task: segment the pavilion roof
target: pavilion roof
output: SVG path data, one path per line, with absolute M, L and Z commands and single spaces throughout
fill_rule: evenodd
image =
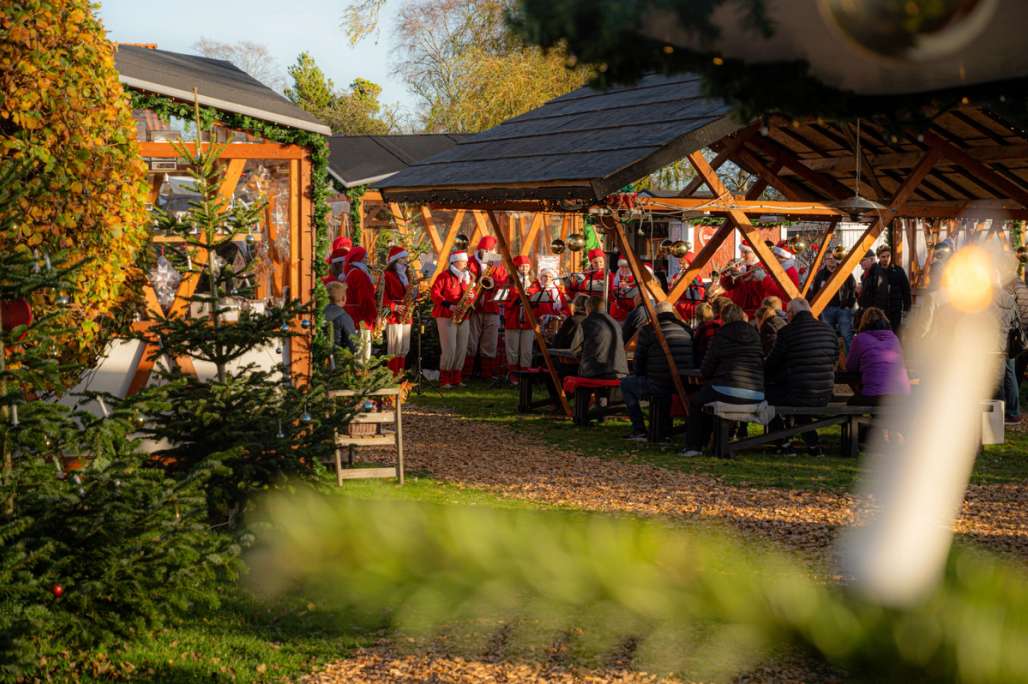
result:
M 412 135 L 337 135 L 328 137 L 329 151 L 329 174 L 346 188 L 379 182 L 417 162 L 454 147 L 461 140 L 470 137 L 466 135 L 436 134 L 416 134 Z
M 192 102 L 194 87 L 198 89 L 200 104 L 303 130 L 329 135 L 331 130 L 314 116 L 298 107 L 286 98 L 250 76 L 228 61 L 131 45 L 118 45 L 115 57 L 120 82 L 127 87 Z
M 742 126 L 731 116 L 729 104 L 703 96 L 698 78 L 690 75 L 668 76 L 650 75 L 633 85 L 602 90 L 584 87 L 486 131 L 459 141 L 454 148 L 416 163 L 376 185 L 390 201 L 425 203 L 459 203 L 527 199 L 564 199 L 597 200 L 635 180 L 712 143 Z

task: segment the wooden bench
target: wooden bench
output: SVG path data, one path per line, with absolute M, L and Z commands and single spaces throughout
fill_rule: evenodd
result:
M 588 426 L 593 418 L 602 421 L 605 416 L 624 412 L 624 402 L 612 401 L 613 390 L 620 390 L 620 379 L 603 379 L 585 378 L 577 376 L 569 376 L 564 378 L 563 387 L 565 394 L 573 397 L 573 420 L 575 424 L 582 426 Z M 596 407 L 592 406 L 594 397 L 596 401 Z
M 379 390 L 365 395 L 372 398 L 393 397 L 393 410 L 360 412 L 352 417 L 350 434 L 344 435 L 336 434 L 334 461 L 338 486 L 348 479 L 397 478 L 400 485 L 404 484 L 404 467 L 402 421 L 402 402 L 399 387 L 392 387 Z M 396 465 L 392 467 L 353 467 L 353 454 L 357 447 L 395 446 L 396 454 Z M 328 393 L 330 398 L 355 398 L 358 393 L 352 390 L 335 390 Z M 348 468 L 343 468 L 341 453 L 344 447 L 348 450 Z M 383 430 L 382 426 L 392 425 L 393 430 Z M 366 429 L 374 425 L 374 429 Z
M 683 407 L 679 398 L 676 394 L 669 397 L 651 397 L 649 401 L 649 422 L 647 436 L 648 442 L 663 442 L 672 435 L 684 432 L 686 426 L 674 427 L 674 418 L 683 418 L 688 416 L 688 407 Z
M 526 368 L 514 372 L 518 379 L 518 386 L 519 396 L 517 409 L 519 413 L 529 413 L 539 408 L 548 407 L 554 410 L 561 411 L 561 406 L 552 380 L 547 368 Z M 533 390 L 538 383 L 544 386 L 548 394 L 547 399 L 533 399 Z
M 776 416 L 783 417 L 802 417 L 813 418 L 812 422 L 776 430 L 765 427 L 765 434 L 732 441 L 731 431 L 737 421 L 726 419 L 715 413 L 711 405 L 704 406 L 704 411 L 714 416 L 714 445 L 715 455 L 722 458 L 728 458 L 739 452 L 790 438 L 794 436 L 834 425 L 841 425 L 840 455 L 856 458 L 859 448 L 858 432 L 860 423 L 870 423 L 879 413 L 879 406 L 853 406 L 846 404 L 830 404 L 826 406 L 813 407 L 775 406 Z

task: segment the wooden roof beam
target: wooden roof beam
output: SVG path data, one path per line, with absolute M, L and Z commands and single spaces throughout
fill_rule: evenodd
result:
M 711 162 L 712 168 L 716 170 L 722 166 L 725 162 L 730 160 L 735 151 L 747 140 L 754 135 L 757 130 L 756 126 L 752 125 L 731 136 L 727 142 L 723 143 L 717 155 Z M 704 184 L 703 178 L 698 174 L 695 178 L 688 183 L 678 195 L 680 197 L 689 197 Z
M 807 194 L 789 181 L 780 177 L 777 172 L 744 147 L 736 152 L 734 158 L 735 162 L 758 177 L 759 181 L 764 183 L 764 187 L 769 184 L 783 194 L 789 201 L 802 201 Z M 777 159 L 772 162 L 776 169 L 781 169 L 783 163 Z M 747 191 L 747 199 L 756 199 L 750 195 Z
M 997 189 L 1002 193 L 1006 193 L 1006 197 L 1017 202 L 1028 210 L 1028 191 L 1004 178 L 985 164 L 969 155 L 966 151 L 944 140 L 932 133 L 928 133 L 925 140 L 935 148 L 941 150 L 942 154 L 966 173 L 980 178 Z
M 829 175 L 815 171 L 805 165 L 792 151 L 776 142 L 765 138 L 759 137 L 752 140 L 751 144 L 759 150 L 767 154 L 775 160 L 780 162 L 786 167 L 791 169 L 799 176 L 829 197 L 835 199 L 842 199 L 853 194 L 851 190 Z
M 861 237 L 853 246 L 842 262 L 826 283 L 823 289 L 817 293 L 811 302 L 811 308 L 815 316 L 819 315 L 831 299 L 841 288 L 846 279 L 852 272 L 863 255 L 870 247 L 881 232 L 895 217 L 899 209 L 905 205 L 917 187 L 942 156 L 943 152 L 941 145 L 929 141 L 930 148 L 924 153 L 921 160 L 892 198 L 887 209 L 882 212 L 877 220 L 867 228 Z
M 989 146 L 978 146 L 969 148 L 965 151 L 972 157 L 984 162 L 1028 160 L 1028 144 L 1021 145 Z M 921 156 L 919 152 L 899 152 L 901 153 L 869 154 L 868 159 L 877 170 L 890 169 L 911 169 Z M 804 164 L 811 170 L 833 174 L 838 173 L 853 173 L 855 166 L 855 159 L 853 155 L 835 157 L 828 157 L 821 159 L 804 160 Z M 781 175 L 796 175 L 790 168 L 784 168 Z M 945 159 L 939 166 L 948 165 Z

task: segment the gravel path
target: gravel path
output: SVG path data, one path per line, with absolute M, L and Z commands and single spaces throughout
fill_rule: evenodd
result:
M 595 511 L 623 512 L 726 523 L 744 532 L 822 557 L 829 550 L 839 527 L 853 523 L 856 500 L 851 494 L 728 485 L 714 477 L 578 454 L 497 425 L 458 419 L 447 413 L 418 407 L 404 411 L 408 469 L 428 472 L 436 479 L 512 497 Z M 1028 558 L 1028 484 L 970 486 L 956 532 L 993 550 L 1013 552 Z M 479 449 L 466 449 L 468 445 L 479 445 Z

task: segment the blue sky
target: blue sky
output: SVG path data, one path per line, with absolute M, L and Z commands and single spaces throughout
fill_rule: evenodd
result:
M 345 87 L 358 75 L 376 82 L 383 86 L 382 102 L 399 104 L 409 111 L 414 109 L 414 100 L 400 79 L 394 76 L 391 57 L 390 9 L 403 0 L 390 0 L 378 33 L 351 49 L 340 23 L 346 0 L 177 0 L 171 3 L 153 3 L 136 0 L 101 0 L 99 13 L 112 41 L 153 42 L 161 49 L 191 53 L 191 46 L 202 37 L 222 42 L 248 40 L 266 45 L 277 60 L 284 76 L 286 67 L 294 62 L 300 52 L 308 50 L 337 87 Z

